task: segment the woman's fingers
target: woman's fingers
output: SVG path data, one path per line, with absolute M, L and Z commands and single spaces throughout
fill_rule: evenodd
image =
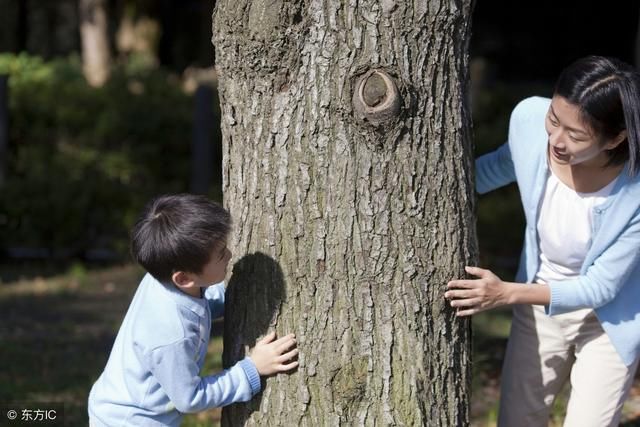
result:
M 459 317 L 463 317 L 472 315 L 476 314 L 481 311 L 483 310 L 475 307 L 473 308 L 472 308 L 461 310 L 456 311 L 456 316 Z
M 465 269 L 466 272 L 475 276 L 482 277 L 486 274 L 490 272 L 490 270 L 484 269 L 479 267 L 471 266 L 466 266 Z
M 479 306 L 483 302 L 483 298 L 469 298 L 465 299 L 460 299 L 454 300 L 450 302 L 451 307 L 472 307 L 477 305 Z
M 450 305 L 457 309 L 456 316 L 468 316 L 504 304 L 501 291 L 503 283 L 494 273 L 489 270 L 467 265 L 465 269 L 467 273 L 480 278 L 479 279 L 453 280 L 448 283 L 444 296 L 450 301 Z
M 445 298 L 450 299 L 470 298 L 471 297 L 476 296 L 474 290 L 450 290 L 446 292 L 445 293 Z
M 480 280 L 455 280 L 448 282 L 447 287 L 447 288 L 451 289 L 452 288 L 456 288 L 471 289 L 476 287 L 480 285 Z

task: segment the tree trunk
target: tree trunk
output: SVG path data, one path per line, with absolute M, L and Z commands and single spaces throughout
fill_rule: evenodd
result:
M 638 24 L 634 46 L 634 64 L 637 69 L 640 69 L 640 15 L 639 17 Z
M 79 0 L 80 31 L 82 52 L 83 70 L 85 77 L 90 85 L 95 86 L 101 86 L 107 79 L 110 72 L 111 56 L 109 46 L 109 40 L 108 23 L 106 7 L 106 0 Z
M 463 267 L 476 261 L 470 112 L 468 102 L 468 51 L 472 0 L 374 1 L 306 0 L 218 0 L 214 14 L 214 34 L 222 111 L 224 200 L 236 223 L 229 244 L 235 254 L 233 272 L 228 283 L 223 361 L 226 367 L 242 358 L 258 337 L 274 327 L 280 336 L 293 331 L 298 339 L 300 367 L 295 373 L 266 379 L 263 392 L 250 402 L 224 408 L 222 425 L 467 425 L 470 381 L 470 323 L 456 318 L 443 297 L 446 281 L 464 275 Z

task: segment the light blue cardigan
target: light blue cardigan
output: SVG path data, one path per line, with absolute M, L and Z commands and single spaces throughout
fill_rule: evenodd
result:
M 593 209 L 592 244 L 587 254 L 578 277 L 574 279 L 550 282 L 551 301 L 547 309 L 549 316 L 584 308 L 594 308 L 602 326 L 625 364 L 631 365 L 640 355 L 640 176 L 630 178 L 626 164 L 607 201 Z M 548 174 L 547 152 L 548 136 L 543 122 L 550 104 L 550 98 L 531 97 L 520 102 L 512 112 L 509 128 L 508 142 L 495 151 L 476 159 L 476 184 L 478 193 L 484 193 L 516 181 L 518 185 L 526 220 L 525 240 L 518 271 L 516 281 L 531 283 L 539 269 L 539 250 L 536 226 L 538 219 L 539 208 Z
M 147 274 L 140 283 L 119 331 L 104 371 L 91 390 L 88 405 L 91 427 L 142 426 L 179 426 L 184 413 L 198 412 L 236 402 L 250 400 L 261 388 L 260 378 L 253 362 L 247 357 L 228 369 L 214 375 L 200 376 L 208 346 L 211 327 L 211 319 L 222 316 L 224 311 L 225 288 L 223 283 L 207 288 L 203 298 L 194 298 L 179 290 L 174 285 L 165 286 Z

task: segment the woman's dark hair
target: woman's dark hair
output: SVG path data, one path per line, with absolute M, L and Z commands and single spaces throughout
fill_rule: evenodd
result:
M 231 216 L 223 207 L 203 196 L 187 194 L 161 196 L 148 203 L 131 231 L 131 251 L 133 258 L 160 282 L 170 283 L 173 272 L 182 271 L 198 274 L 202 272 L 203 267 L 209 262 L 212 251 L 218 246 L 225 243 L 231 227 Z
M 554 90 L 554 95 L 562 96 L 570 103 L 579 107 L 586 123 L 590 125 L 597 134 L 607 139 L 616 138 L 622 131 L 627 130 L 627 139 L 609 152 L 609 164 L 622 164 L 629 159 L 630 173 L 633 177 L 639 170 L 640 140 L 640 75 L 633 67 L 617 59 L 598 56 L 590 56 L 578 60 L 563 70 L 559 77 Z

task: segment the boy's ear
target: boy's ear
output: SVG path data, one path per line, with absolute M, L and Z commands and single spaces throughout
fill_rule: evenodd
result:
M 606 149 L 611 150 L 615 148 L 627 138 L 627 131 L 623 130 L 614 138 L 607 144 Z
M 190 288 L 194 286 L 195 282 L 194 278 L 189 272 L 178 271 L 173 273 L 171 277 L 174 284 L 180 288 Z

